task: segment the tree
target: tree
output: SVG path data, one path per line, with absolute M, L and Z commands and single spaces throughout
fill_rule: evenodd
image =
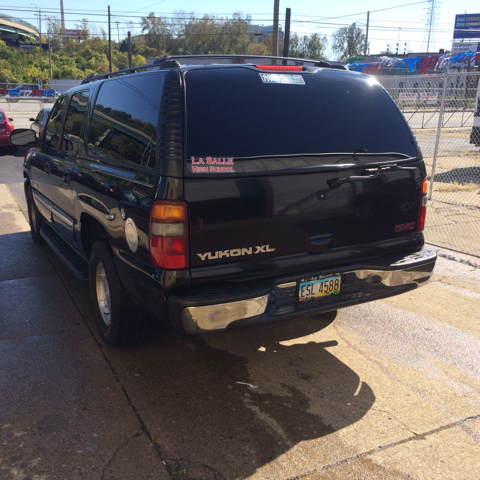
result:
M 327 46 L 327 38 L 318 34 L 300 36 L 294 33 L 290 36 L 289 49 L 289 56 L 297 58 L 325 59 L 325 55 Z
M 338 60 L 342 61 L 346 61 L 350 58 L 358 56 L 363 54 L 365 42 L 365 35 L 361 28 L 357 27 L 355 22 L 348 27 L 343 27 L 336 31 L 333 36 L 333 40 L 332 49 Z
M 46 27 L 47 35 L 47 39 L 50 38 L 50 44 L 52 51 L 58 50 L 62 46 L 63 42 L 63 38 L 61 20 L 56 16 L 47 16 L 46 19 L 47 29 Z
M 145 44 L 149 47 L 154 48 L 156 51 L 165 53 L 164 50 L 166 46 L 167 40 L 170 34 L 170 28 L 163 17 L 158 17 L 152 12 L 146 17 L 142 17 L 141 20 L 142 33 L 146 33 Z

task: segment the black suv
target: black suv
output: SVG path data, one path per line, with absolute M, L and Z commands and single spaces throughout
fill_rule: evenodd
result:
M 137 340 L 145 316 L 139 306 L 182 332 L 193 334 L 325 312 L 403 293 L 429 282 L 437 256 L 423 247 L 427 184 L 421 152 L 404 117 L 384 89 L 373 78 L 319 61 L 247 56 L 184 56 L 162 58 L 151 64 L 89 78 L 57 99 L 40 140 L 32 130 L 20 129 L 11 133 L 11 144 L 31 146 L 24 160 L 25 188 L 33 240 L 48 243 L 80 279 L 89 279 L 94 313 L 100 333 L 107 343 L 114 346 Z

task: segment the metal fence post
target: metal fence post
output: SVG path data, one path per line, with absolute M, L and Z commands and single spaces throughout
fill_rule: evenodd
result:
M 443 117 L 445 101 L 446 94 L 447 78 L 447 72 L 444 77 L 442 95 L 440 107 L 438 123 L 434 151 L 432 167 L 429 189 L 428 200 L 431 200 L 432 196 L 433 186 L 435 174 L 436 162 L 440 137 L 442 126 Z

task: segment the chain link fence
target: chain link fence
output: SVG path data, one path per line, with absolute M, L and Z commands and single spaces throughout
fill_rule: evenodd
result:
M 16 89 L 17 84 L 14 85 L 5 83 L 0 83 L 0 109 L 4 110 L 7 114 L 18 112 L 25 114 L 32 114 L 34 117 L 41 109 L 54 103 L 55 99 L 55 92 L 45 95 L 45 90 L 48 90 L 48 85 L 40 85 L 43 89 L 37 92 L 33 90 Z M 23 84 L 27 87 L 31 84 Z
M 378 76 L 377 80 L 386 88 L 404 114 L 412 129 L 423 153 L 430 182 L 429 189 L 429 203 L 425 233 L 427 242 L 461 252 L 480 257 L 480 88 L 479 83 L 480 73 L 459 73 L 440 75 Z

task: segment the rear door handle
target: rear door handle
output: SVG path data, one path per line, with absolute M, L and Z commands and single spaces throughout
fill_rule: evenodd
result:
M 71 179 L 70 174 L 67 170 L 63 175 L 62 177 L 63 181 L 66 185 L 69 185 Z

